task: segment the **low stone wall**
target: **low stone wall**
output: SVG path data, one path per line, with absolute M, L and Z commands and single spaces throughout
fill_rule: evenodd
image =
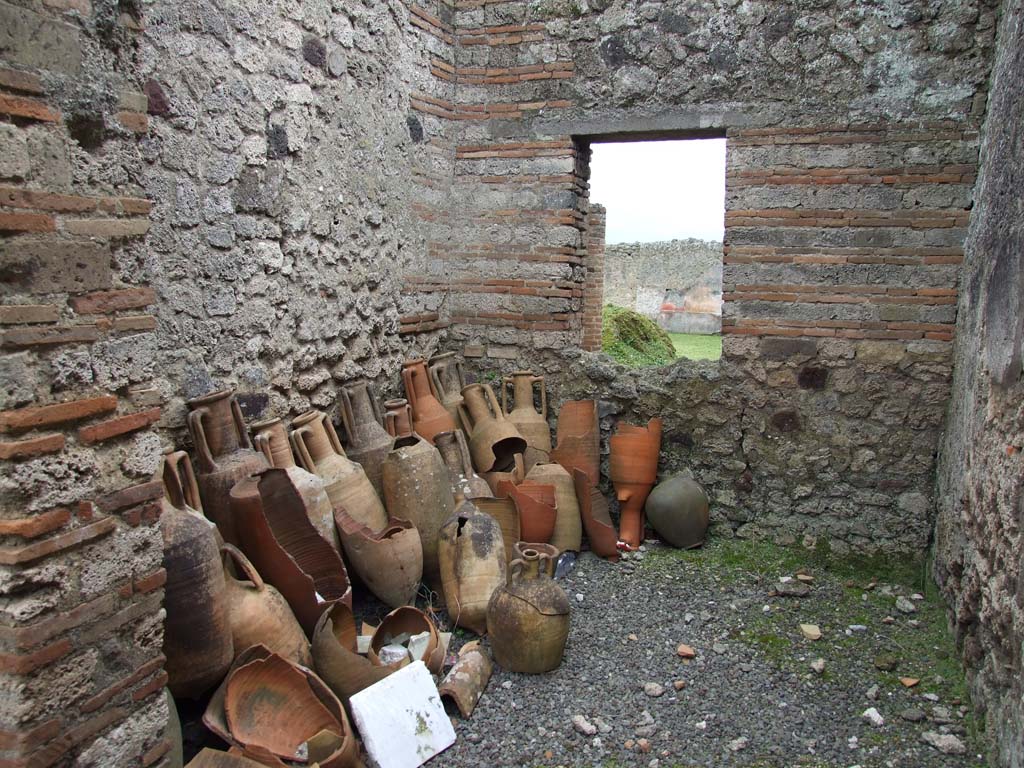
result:
M 722 279 L 722 242 L 689 239 L 647 243 L 623 243 L 607 245 L 605 259 L 605 302 L 632 309 L 654 320 L 668 332 L 712 334 L 721 332 Z

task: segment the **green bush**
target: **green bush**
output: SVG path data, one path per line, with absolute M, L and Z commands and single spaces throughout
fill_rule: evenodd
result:
M 673 361 L 676 357 L 675 347 L 669 335 L 654 322 L 632 310 L 607 304 L 603 309 L 602 324 L 602 350 L 618 362 L 635 367 L 662 365 Z

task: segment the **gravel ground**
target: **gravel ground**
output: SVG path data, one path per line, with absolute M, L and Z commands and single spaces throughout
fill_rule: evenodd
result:
M 808 596 L 776 596 L 772 592 L 792 562 L 760 558 L 751 568 L 721 555 L 735 555 L 735 543 L 724 543 L 686 554 L 650 543 L 639 558 L 612 564 L 585 553 L 563 583 L 573 607 L 571 634 L 561 668 L 539 677 L 509 673 L 498 668 L 470 720 L 457 720 L 458 742 L 430 764 L 442 766 L 864 766 L 983 766 L 963 696 L 963 684 L 945 630 L 942 610 L 933 597 L 919 600 L 908 615 L 894 607 L 897 596 L 911 597 L 912 588 L 840 580 L 840 576 L 814 570 Z M 967 749 L 964 755 L 945 754 L 921 740 L 926 732 L 957 734 Z M 800 623 L 819 624 L 823 637 L 815 643 L 803 638 Z M 598 732 L 587 736 L 573 728 L 575 715 L 586 720 Z M 870 707 L 876 708 L 885 724 L 873 726 L 862 715 Z M 676 652 L 680 642 L 692 646 L 697 656 L 686 662 Z M 644 692 L 645 683 L 657 683 L 665 691 L 655 698 Z M 912 689 L 902 686 L 899 675 L 922 678 Z M 823 673 L 811 668 L 819 658 L 825 660 Z M 880 672 L 875 661 L 895 669 Z

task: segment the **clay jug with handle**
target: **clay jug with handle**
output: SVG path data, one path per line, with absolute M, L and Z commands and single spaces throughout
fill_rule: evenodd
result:
M 343 386 L 340 391 L 340 416 L 348 443 L 346 452 L 348 457 L 362 466 L 379 497 L 383 496 L 382 475 L 383 461 L 393 444 L 393 438 L 383 427 L 383 417 L 379 403 L 371 386 L 364 378 Z
M 432 444 L 435 435 L 439 432 L 456 429 L 455 420 L 431 391 L 426 364 L 422 358 L 408 361 L 403 365 L 402 376 L 407 398 L 413 412 L 413 427 L 416 433 Z
M 306 469 L 317 474 L 323 479 L 333 507 L 343 509 L 349 517 L 375 532 L 381 531 L 387 524 L 387 513 L 362 467 L 346 457 L 336 433 L 326 414 L 320 411 L 312 410 L 294 419 L 291 440 L 299 463 Z
M 489 603 L 487 613 L 487 628 L 495 661 L 506 670 L 515 672 L 537 674 L 553 670 L 560 665 L 570 628 L 570 605 L 564 590 L 549 577 L 544 563 L 550 556 L 532 549 L 524 549 L 521 559 L 512 562 L 508 584 L 494 591 Z
M 198 471 L 198 485 L 205 515 L 216 524 L 224 541 L 235 544 L 239 541 L 230 506 L 230 491 L 236 482 L 269 466 L 265 456 L 253 449 L 234 391 L 226 389 L 186 401 L 189 411 L 187 424 L 195 448 Z
M 220 560 L 216 526 L 202 515 L 198 488 L 188 455 L 182 450 L 165 455 L 162 472 L 165 495 L 162 501 L 160 524 L 164 544 L 163 565 L 167 573 L 164 591 L 165 619 L 163 649 L 169 689 L 178 697 L 197 698 L 218 683 L 227 671 L 233 658 L 233 645 L 227 605 L 227 588 Z
M 333 508 L 322 478 L 304 469 L 297 466 L 286 430 L 281 419 L 275 418 L 253 424 L 254 444 L 266 457 L 271 466 L 286 471 L 302 499 L 307 517 L 321 536 L 336 550 L 340 552 L 340 543 L 335 526 Z
M 224 558 L 225 577 L 227 586 L 230 624 L 236 656 L 253 645 L 262 644 L 272 651 L 307 667 L 311 666 L 312 658 L 309 643 L 286 600 L 274 587 L 265 584 L 260 575 L 241 551 L 227 543 L 220 549 Z M 229 562 L 238 568 L 244 579 L 236 579 L 229 570 Z
M 465 384 L 464 375 L 461 362 L 457 358 L 454 352 L 447 352 L 430 357 L 428 368 L 431 387 L 434 394 L 456 422 L 457 427 L 465 429 L 461 421 L 458 407 L 463 401 L 461 391 Z
M 391 399 L 384 402 L 385 411 L 384 420 L 386 430 L 392 437 L 393 442 L 398 439 L 411 436 L 413 432 L 412 411 L 406 399 Z
M 490 385 L 476 383 L 466 386 L 462 392 L 464 403 L 459 407 L 463 422 L 469 430 L 469 445 L 475 468 L 482 473 L 506 470 L 514 464 L 514 456 L 525 451 L 527 444 L 513 423 L 506 418 Z
M 547 400 L 544 376 L 536 376 L 530 371 L 517 371 L 503 378 L 502 395 L 502 410 L 508 418 L 517 428 L 527 443 L 524 459 L 527 472 L 537 463 L 549 461 L 552 448 L 550 428 L 547 421 Z M 540 412 L 534 408 L 534 390 L 539 384 Z M 510 385 L 514 393 L 513 407 L 510 411 L 507 396 Z

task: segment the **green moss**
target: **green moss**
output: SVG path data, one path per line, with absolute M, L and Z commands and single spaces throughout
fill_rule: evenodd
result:
M 675 348 L 669 335 L 649 319 L 631 310 L 611 305 L 605 305 L 602 317 L 602 350 L 616 360 L 632 367 L 639 367 L 668 364 L 676 358 Z

